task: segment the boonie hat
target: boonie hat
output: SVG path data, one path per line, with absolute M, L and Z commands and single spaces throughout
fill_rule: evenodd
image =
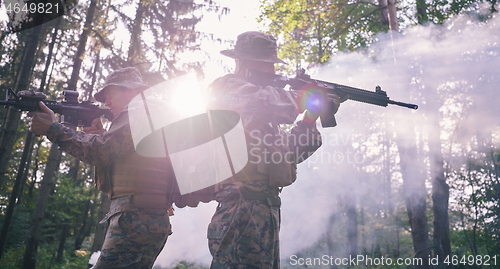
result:
M 105 101 L 105 92 L 109 86 L 117 86 L 126 88 L 131 89 L 139 89 L 143 90 L 149 87 L 148 85 L 143 82 L 141 75 L 138 69 L 134 67 L 128 67 L 116 70 L 106 77 L 105 82 L 103 85 L 101 90 L 94 95 L 94 98 L 98 101 L 104 103 Z
M 267 62 L 274 63 L 286 63 L 277 57 L 277 44 L 276 40 L 272 35 L 256 31 L 249 31 L 238 35 L 236 43 L 234 49 L 224 50 L 220 52 L 222 55 L 230 57 L 235 59 L 248 60 Z

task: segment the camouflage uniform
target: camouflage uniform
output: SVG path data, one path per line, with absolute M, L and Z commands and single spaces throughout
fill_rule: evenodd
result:
M 131 196 L 126 196 L 113 199 L 111 206 L 111 210 L 107 217 L 100 222 L 109 221 L 109 225 L 104 243 L 101 250 L 101 255 L 94 269 L 103 268 L 143 268 L 148 269 L 152 267 L 156 258 L 162 250 L 167 238 L 171 233 L 168 211 L 164 210 L 139 208 L 132 206 Z
M 269 166 L 264 163 L 257 163 L 251 160 L 245 168 L 233 178 L 226 181 L 218 186 L 216 197 L 219 204 L 208 228 L 209 249 L 213 257 L 211 268 L 279 268 L 279 251 L 280 199 L 278 195 L 280 191 L 279 186 L 272 186 L 270 179 L 273 167 Z M 298 109 L 293 96 L 290 92 L 278 88 L 257 86 L 236 75 L 230 74 L 218 79 L 211 84 L 210 101 L 210 108 L 232 110 L 239 113 L 247 134 L 257 132 L 261 138 L 267 134 L 274 135 L 280 133 L 277 124 L 285 123 L 292 124 L 298 115 Z M 295 177 L 296 164 L 309 156 L 321 145 L 321 139 L 318 131 L 314 125 L 309 125 L 304 122 L 299 122 L 291 131 L 292 134 L 309 133 L 308 138 L 313 146 L 302 148 L 297 144 L 292 146 L 300 152 L 306 152 L 306 156 L 295 155 L 294 163 L 288 165 L 292 172 L 291 176 Z M 247 146 L 257 145 L 251 142 L 251 136 L 247 136 Z
M 86 134 L 66 127 L 57 122 L 52 124 L 47 133 L 48 139 L 59 145 L 61 149 L 80 160 L 96 166 L 96 183 L 99 190 L 108 193 L 111 200 L 110 210 L 101 222 L 109 224 L 99 259 L 94 268 L 151 268 L 172 231 L 167 210 L 171 207 L 174 174 L 170 162 L 167 158 L 152 158 L 140 156 L 135 152 L 126 108 L 113 120 L 109 130 L 102 135 Z

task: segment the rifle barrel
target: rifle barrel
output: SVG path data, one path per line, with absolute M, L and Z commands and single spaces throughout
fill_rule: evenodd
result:
M 391 100 L 388 100 L 388 103 L 391 104 L 392 104 L 404 107 L 410 108 L 416 110 L 418 109 L 418 105 L 414 104 L 405 103 Z

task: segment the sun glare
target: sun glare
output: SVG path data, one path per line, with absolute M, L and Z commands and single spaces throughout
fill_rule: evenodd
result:
M 160 99 L 162 103 L 168 106 L 170 112 L 175 114 L 174 118 L 186 118 L 201 114 L 206 112 L 205 98 L 200 85 L 195 75 L 193 74 L 188 74 L 168 80 L 157 86 L 153 87 L 154 95 Z
M 195 115 L 207 112 L 206 111 L 205 102 L 201 90 L 196 81 L 185 81 L 185 82 L 177 84 L 174 90 L 174 93 L 172 97 L 174 101 L 172 103 L 175 110 L 182 114 L 188 114 Z

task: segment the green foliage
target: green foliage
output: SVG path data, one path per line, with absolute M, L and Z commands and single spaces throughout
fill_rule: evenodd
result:
M 280 0 L 278 1 L 262 1 L 262 14 L 259 20 L 269 27 L 269 32 L 275 36 L 280 37 L 281 48 L 280 56 L 297 66 L 304 64 L 319 64 L 327 62 L 336 51 L 354 50 L 365 46 L 373 41 L 375 33 L 389 29 L 381 22 L 380 13 L 381 9 L 376 2 L 337 0 L 332 1 L 318 0 L 306 0 L 292 1 Z
M 54 251 L 53 247 L 47 245 L 43 245 L 38 248 L 37 257 L 37 268 L 67 269 L 75 269 L 88 268 L 88 263 L 90 256 L 90 252 L 85 252 L 83 251 L 65 254 L 65 256 L 62 263 L 55 262 L 55 258 Z M 24 247 L 20 247 L 7 250 L 0 261 L 0 268 L 5 269 L 17 269 L 22 268 L 23 259 L 24 251 L 25 251 Z
M 498 168 L 500 165 L 498 158 L 499 149 L 483 154 L 476 154 L 469 157 L 468 163 L 459 169 L 453 171 L 451 175 L 452 181 L 452 193 L 457 202 L 451 213 L 453 218 L 451 235 L 455 252 L 464 255 L 495 255 L 500 254 L 500 238 L 497 236 L 500 231 L 500 176 Z
M 22 258 L 24 254 L 24 247 L 19 247 L 15 248 L 7 249 L 0 260 L 0 267 L 6 269 L 17 269 L 22 267 Z
M 87 214 L 84 210 L 84 203 L 95 198 L 92 191 L 94 187 L 88 184 L 83 184 L 70 178 L 66 174 L 62 174 L 57 177 L 53 192 L 50 198 L 43 223 L 37 257 L 37 265 L 40 268 L 49 268 L 49 264 L 53 264 L 51 268 L 86 268 L 90 256 L 90 252 L 85 250 L 77 251 L 74 250 L 74 238 L 70 235 L 76 233 L 80 225 L 79 222 L 82 214 Z M 24 253 L 24 243 L 30 227 L 33 207 L 33 203 L 25 203 L 30 205 L 28 208 L 24 203 L 16 208 L 13 221 L 16 225 L 11 225 L 8 236 L 7 247 L 7 251 L 0 263 L 0 268 L 21 268 L 16 266 L 22 261 Z M 63 224 L 67 224 L 75 230 L 70 234 L 65 246 L 65 250 L 62 265 L 54 261 L 61 234 L 61 230 Z M 92 224 L 97 222 L 95 217 L 89 220 Z
M 31 222 L 31 208 L 30 208 L 23 204 L 21 204 L 15 208 L 12 221 L 16 225 L 11 225 L 9 231 L 6 244 L 7 248 L 16 248 L 23 247 L 24 241 L 26 236 L 29 230 L 29 226 Z M 3 214 L 0 219 L 0 223 L 3 223 Z
M 90 93 L 96 89 L 110 70 L 135 64 L 143 72 L 145 81 L 150 82 L 148 74 L 154 72 L 167 77 L 175 76 L 189 70 L 201 68 L 200 57 L 191 57 L 194 62 L 187 62 L 181 53 L 200 51 L 200 42 L 211 37 L 199 32 L 195 27 L 207 11 L 224 14 L 228 11 L 212 0 L 194 1 L 186 1 L 130 0 L 117 3 L 106 1 L 97 1 L 97 8 L 91 32 L 86 43 L 86 52 L 81 66 L 75 65 L 75 55 L 82 36 L 82 32 L 90 1 L 75 1 L 75 5 L 59 20 L 52 21 L 36 29 L 41 32 L 31 77 L 27 78 L 30 90 L 37 90 L 45 83 L 44 89 L 48 99 L 60 99 L 60 93 L 66 89 L 68 81 L 74 71 L 79 69 L 79 81 L 77 87 L 80 92 Z M 85 268 L 88 258 L 75 253 L 75 248 L 87 249 L 91 243 L 83 241 L 91 236 L 93 227 L 97 222 L 97 211 L 99 204 L 94 186 L 92 182 L 93 169 L 81 163 L 75 178 L 70 175 L 73 158 L 63 155 L 60 168 L 54 180 L 51 193 L 44 215 L 39 244 L 37 261 L 40 268 L 60 268 L 54 262 L 60 239 L 66 235 L 62 268 Z M 29 230 L 33 211 L 48 157 L 51 144 L 46 141 L 42 142 L 36 139 L 26 182 L 21 189 L 19 204 L 14 212 L 14 216 L 8 237 L 2 268 L 10 268 L 3 263 L 17 269 L 24 253 L 22 248 Z M 30 36 L 30 30 L 17 33 L 1 32 L 0 37 L 0 93 L 5 93 L 6 87 L 14 87 L 22 60 L 23 53 Z M 3 221 L 5 208 L 16 178 L 21 155 L 24 148 L 27 129 L 26 118 L 22 116 L 13 148 L 6 171 L 6 177 L 0 189 L 0 220 Z M 134 36 L 134 29 L 128 27 L 134 24 L 138 2 L 142 3 L 145 7 L 138 33 L 138 62 L 128 61 L 130 46 L 122 44 L 130 41 L 119 41 L 130 32 L 130 36 Z M 0 141 L 7 111 L 0 107 Z M 48 66 L 49 44 L 54 44 L 53 57 Z M 62 234 L 62 227 L 69 227 L 67 234 Z M 57 28 L 55 22 L 61 22 Z M 86 93 L 83 100 L 89 97 Z
M 481 0 L 477 1 L 473 0 L 440 0 L 436 1 L 427 1 L 425 11 L 427 12 L 428 20 L 432 22 L 432 23 L 441 24 L 447 20 L 459 14 L 468 13 L 477 13 L 480 5 L 485 4 L 489 6 L 489 11 L 492 13 L 497 12 L 495 5 L 498 2 L 495 0 Z M 491 16 L 489 15 L 484 17 L 487 18 Z
M 117 68 L 130 65 L 136 66 L 143 72 L 145 80 L 151 79 L 148 73 L 160 74 L 169 78 L 177 76 L 189 71 L 202 72 L 203 61 L 199 60 L 205 56 L 200 50 L 201 42 L 214 38 L 210 35 L 199 31 L 196 26 L 201 20 L 205 12 L 218 13 L 222 15 L 227 13 L 227 9 L 221 6 L 215 1 L 208 0 L 200 1 L 161 1 L 157 0 L 147 1 L 125 1 L 120 3 L 105 4 L 99 14 L 105 14 L 106 18 L 97 19 L 104 24 L 97 24 L 99 38 L 95 50 L 103 49 L 100 54 L 107 53 L 102 62 L 104 70 Z M 125 24 L 132 37 L 140 37 L 138 42 L 131 41 L 132 45 L 118 47 L 114 46 L 113 42 L 106 37 Z M 142 23 L 140 28 L 134 28 L 138 14 L 142 17 Z M 138 2 L 142 3 L 143 8 L 137 9 Z M 131 8 L 135 9 L 136 13 L 126 12 Z M 191 61 L 183 55 L 190 56 Z M 200 55 L 200 57 L 193 57 L 193 55 Z
M 171 268 L 172 269 L 205 269 L 208 267 L 203 267 L 191 262 L 183 261 L 182 261 L 178 263 L 178 264 Z M 156 267 L 154 268 L 159 269 L 161 268 L 156 268 Z

